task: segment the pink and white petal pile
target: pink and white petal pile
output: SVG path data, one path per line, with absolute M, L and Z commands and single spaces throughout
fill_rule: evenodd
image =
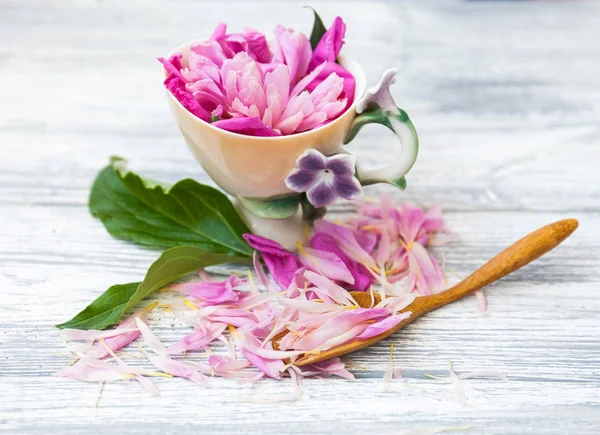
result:
M 159 58 L 167 74 L 164 85 L 184 107 L 201 119 L 223 129 L 241 134 L 256 136 L 270 136 L 287 135 L 311 130 L 334 120 L 350 106 L 354 97 L 355 80 L 353 76 L 335 61 L 343 45 L 345 25 L 338 16 L 313 52 L 307 35 L 278 25 L 275 30 L 275 38 L 268 44 L 264 34 L 248 28 L 241 33 L 226 33 L 226 24 L 220 24 L 209 40 L 191 45 L 189 53 L 172 55 L 169 59 Z
M 172 284 L 166 290 L 183 294 L 175 315 L 193 328 L 191 332 L 170 345 L 163 344 L 146 322 L 148 313 L 154 306 L 135 312 L 114 329 L 106 331 L 62 331 L 65 339 L 87 341 L 87 348 L 75 365 L 62 370 L 59 375 L 81 380 L 107 381 L 134 378 L 141 382 L 153 372 L 128 368 L 115 353 L 141 336 L 151 353 L 137 344 L 153 366 L 168 376 L 184 378 L 208 386 L 208 375 L 235 378 L 240 382 L 252 382 L 264 377 L 276 379 L 292 378 L 295 393 L 291 396 L 282 396 L 282 400 L 298 399 L 301 378 L 310 376 L 323 377 L 335 375 L 347 379 L 354 378 L 338 358 L 305 367 L 294 367 L 295 360 L 303 354 L 316 354 L 351 341 L 371 338 L 386 332 L 411 315 L 409 308 L 416 295 L 434 293 L 444 286 L 444 277 L 437 262 L 426 248 L 441 235 L 447 240 L 453 235 L 447 230 L 438 207 L 427 212 L 409 203 L 396 208 L 384 199 L 381 203 L 363 202 L 358 205 L 358 215 L 342 224 L 323 220 L 316 222 L 313 234 L 306 246 L 299 245 L 298 254 L 289 252 L 275 242 L 255 235 L 246 234 L 245 239 L 260 255 L 279 289 L 268 279 L 257 256 L 254 262 L 257 276 L 267 291 L 259 292 L 250 276 L 246 280 L 233 275 L 222 281 L 212 281 L 204 271 L 199 272 L 201 281 Z M 378 284 L 384 299 L 368 308 L 359 306 L 348 290 L 373 291 Z M 387 377 L 388 382 L 399 373 L 390 361 Z M 205 351 L 209 355 L 208 362 L 195 359 Z M 111 355 L 118 365 L 101 359 Z M 277 336 L 277 347 L 272 343 Z

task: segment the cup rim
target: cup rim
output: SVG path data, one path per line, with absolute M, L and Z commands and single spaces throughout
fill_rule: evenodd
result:
M 352 73 L 355 79 L 355 87 L 354 100 L 350 106 L 340 115 L 333 121 L 323 126 L 304 132 L 278 136 L 254 136 L 241 134 L 216 127 L 195 115 L 182 105 L 172 93 L 165 89 L 168 97 L 170 101 L 179 106 L 196 122 L 198 122 L 212 130 L 219 133 L 229 135 L 235 138 L 242 138 L 253 141 L 280 141 L 292 138 L 304 138 L 316 132 L 320 132 L 341 122 L 348 112 L 355 111 L 355 107 L 357 102 L 364 92 L 366 88 L 366 80 L 364 70 L 359 62 L 347 56 L 339 55 L 338 60 L 341 65 L 348 64 L 353 64 L 357 74 Z M 203 42 L 204 40 L 195 39 L 187 42 L 174 49 L 169 55 L 169 58 L 176 54 L 181 54 L 185 56 L 193 44 L 199 42 Z M 358 83 L 362 84 L 363 89 L 359 89 Z M 163 67 L 163 71 L 166 76 L 167 72 Z

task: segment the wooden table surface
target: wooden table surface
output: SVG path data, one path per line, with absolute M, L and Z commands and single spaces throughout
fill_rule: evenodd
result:
M 581 220 L 577 233 L 556 251 L 488 289 L 489 315 L 478 313 L 473 296 L 437 311 L 378 345 L 354 355 L 356 381 L 306 379 L 300 402 L 276 404 L 253 403 L 256 398 L 290 392 L 290 383 L 266 380 L 250 386 L 217 377 L 209 390 L 182 380 L 156 381 L 163 395 L 151 398 L 130 382 L 108 384 L 96 409 L 97 386 L 51 376 L 67 362 L 54 324 L 67 320 L 111 284 L 138 280 L 158 253 L 113 239 L 87 211 L 86 200 L 93 178 L 112 154 L 128 158 L 133 168 L 153 178 L 171 182 L 187 176 L 210 182 L 189 153 L 167 107 L 157 57 L 184 41 L 208 35 L 219 21 L 226 20 L 236 30 L 248 25 L 270 33 L 278 22 L 309 32 L 313 21 L 303 2 L 110 0 L 0 0 L 0 432 L 25 434 L 310 433 L 428 433 L 442 427 L 462 427 L 465 433 L 600 433 L 600 4 L 591 2 L 397 1 L 311 2 L 328 24 L 337 13 L 348 22 L 346 53 L 362 62 L 372 85 L 385 68 L 397 66 L 400 74 L 393 91 L 399 105 L 409 113 L 421 137 L 421 153 L 404 193 L 381 187 L 368 188 L 372 197 L 385 190 L 399 203 L 407 198 L 424 205 L 442 204 L 451 228 L 460 234 L 462 241 L 435 251 L 445 257 L 452 281 L 467 274 L 514 240 L 549 222 L 571 216 Z M 425 378 L 424 373 L 446 376 L 449 359 L 458 373 L 491 367 L 506 374 L 511 380 L 475 379 L 466 384 L 468 407 L 457 405 L 450 382 Z M 370 165 L 385 158 L 394 137 L 373 126 L 350 146 Z M 391 343 L 396 343 L 395 363 L 406 375 L 385 392 L 381 385 Z M 150 320 L 162 338 L 169 342 L 185 332 L 158 310 Z M 349 204 L 334 207 L 334 218 L 351 212 Z M 215 267 L 213 273 L 228 273 L 236 267 Z

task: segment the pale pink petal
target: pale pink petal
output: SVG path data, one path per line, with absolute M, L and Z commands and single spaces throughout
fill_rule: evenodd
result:
M 263 63 L 267 63 L 271 61 L 272 55 L 269 48 L 266 38 L 264 34 L 250 28 L 245 28 L 242 34 L 246 41 L 250 52 L 253 53 L 257 61 Z
M 361 291 L 365 291 L 375 280 L 372 274 L 362 265 L 358 262 L 352 260 L 339 248 L 333 237 L 323 232 L 314 234 L 311 240 L 311 246 L 316 249 L 332 252 L 336 254 L 345 264 L 348 269 L 351 273 L 355 281 L 352 288 Z M 357 243 L 361 246 L 360 242 Z
M 467 406 L 466 405 L 466 396 L 463 385 L 461 381 L 455 373 L 452 368 L 452 364 L 449 364 L 449 373 L 451 381 L 455 388 L 457 402 L 463 407 Z
M 304 91 L 309 84 L 318 77 L 321 72 L 325 66 L 325 62 L 324 64 L 318 66 L 296 84 L 290 93 L 290 98 L 299 95 L 303 91 Z
M 231 275 L 227 280 L 216 282 L 205 282 L 201 281 L 197 282 L 190 282 L 175 284 L 167 287 L 167 290 L 176 291 L 203 301 L 203 305 L 216 305 L 226 303 L 233 303 L 239 301 L 239 293 L 233 289 L 241 285 L 246 282 L 235 275 Z
M 307 247 L 299 246 L 299 252 L 298 257 L 301 263 L 307 268 L 325 276 L 332 280 L 350 284 L 354 284 L 355 280 L 345 263 L 333 252 L 323 251 Z
M 328 118 L 325 112 L 315 112 L 304 118 L 302 122 L 298 126 L 296 129 L 296 132 L 302 132 L 311 130 L 322 123 Z
M 402 321 L 410 317 L 411 313 L 410 311 L 390 316 L 387 318 L 379 321 L 375 323 L 369 325 L 356 339 L 368 339 L 379 335 L 393 328 Z
M 215 65 L 220 66 L 224 63 L 227 59 L 220 45 L 215 41 L 206 41 L 193 45 L 190 49 L 191 51 L 197 54 L 205 57 L 211 60 Z
M 294 97 L 290 98 L 288 104 L 282 114 L 280 119 L 284 120 L 297 114 L 302 112 L 303 118 L 310 115 L 314 110 L 314 106 L 310 97 L 310 94 L 306 91 L 305 91 Z
M 377 267 L 373 258 L 360 246 L 351 230 L 340 225 L 335 224 L 325 220 L 320 220 L 315 222 L 315 233 L 323 233 L 332 237 L 341 251 L 351 259 L 370 268 L 375 268 Z
M 307 270 L 304 275 L 307 280 L 316 286 L 313 290 L 318 294 L 321 299 L 327 298 L 336 303 L 349 306 L 353 305 L 357 305 L 355 300 L 352 297 L 349 292 L 336 284 L 327 277 L 314 272 L 310 270 Z
M 138 317 L 136 317 L 135 320 L 138 328 L 145 341 L 150 349 L 158 355 L 161 356 L 168 356 L 168 352 L 166 347 L 154 333 L 150 329 L 146 323 Z
M 443 273 L 434 257 L 419 243 L 414 243 L 409 252 L 409 266 L 410 270 L 409 275 L 414 275 L 415 286 L 421 294 L 429 294 L 443 289 L 446 285 L 445 279 Z
M 227 328 L 227 324 L 211 323 L 206 330 L 197 330 L 187 335 L 176 343 L 168 347 L 168 352 L 172 355 L 194 350 L 200 349 L 209 344 L 217 338 Z
M 118 329 L 106 330 L 89 330 L 69 329 L 65 329 L 61 330 L 61 335 L 64 339 L 69 340 L 96 340 L 103 339 L 120 335 L 132 332 L 138 332 L 138 328 L 116 328 Z
M 303 33 L 284 28 L 279 25 L 275 29 L 276 39 L 276 43 L 273 48 L 273 55 L 282 62 L 288 65 L 290 72 L 290 83 L 294 84 L 299 80 L 306 75 L 311 58 L 312 52 L 308 38 Z
M 333 73 L 315 87 L 311 93 L 311 98 L 318 111 L 327 103 L 336 102 L 343 90 L 344 79 L 339 76 L 335 73 Z

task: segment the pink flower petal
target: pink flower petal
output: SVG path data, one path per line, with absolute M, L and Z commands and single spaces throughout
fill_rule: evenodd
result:
M 334 20 L 331 26 L 322 37 L 321 39 L 315 48 L 310 61 L 310 67 L 311 69 L 325 61 L 335 62 L 341 50 L 343 43 L 343 39 L 345 35 L 346 26 L 341 17 L 337 16 Z
M 322 299 L 330 299 L 331 301 L 339 304 L 348 306 L 352 305 L 356 305 L 356 301 L 351 297 L 350 293 L 333 282 L 327 277 L 309 270 L 307 270 L 304 275 L 307 280 L 317 287 L 312 290 Z
M 368 325 L 366 329 L 356 338 L 358 339 L 368 339 L 379 335 L 393 328 L 402 321 L 410 317 L 411 312 L 404 312 L 399 314 L 390 316 L 373 324 Z
M 203 306 L 212 305 L 217 305 L 225 303 L 236 303 L 239 299 L 239 294 L 234 288 L 241 285 L 246 282 L 235 275 L 231 275 L 227 280 L 216 282 L 205 282 L 201 281 L 197 282 L 190 282 L 175 284 L 167 287 L 167 290 L 176 291 L 203 301 Z
M 265 126 L 259 118 L 247 118 L 241 117 L 239 118 L 235 118 L 220 120 L 212 123 L 213 126 L 236 133 L 253 136 L 278 136 L 279 134 L 273 130 Z
M 253 53 L 257 61 L 263 63 L 267 63 L 271 61 L 272 55 L 269 49 L 266 39 L 265 35 L 255 30 L 248 28 L 243 31 L 242 35 L 247 42 L 248 48 L 251 53 Z
M 370 268 L 375 268 L 377 267 L 373 258 L 360 246 L 351 230 L 340 225 L 335 224 L 325 220 L 320 220 L 315 222 L 315 234 L 323 233 L 331 236 L 334 240 L 341 251 L 351 259 Z
M 374 281 L 375 280 L 373 276 L 365 267 L 349 258 L 338 246 L 333 237 L 332 237 L 324 232 L 319 232 L 314 235 L 311 240 L 311 246 L 316 249 L 331 252 L 338 256 L 344 263 L 352 275 L 354 279 L 353 289 L 363 291 L 369 288 Z
M 200 349 L 214 341 L 227 328 L 227 324 L 215 323 L 211 323 L 206 330 L 197 330 L 187 335 L 176 343 L 168 347 L 168 352 L 172 355 L 194 350 Z
M 282 290 L 287 289 L 290 284 L 295 273 L 299 267 L 298 261 L 295 255 L 285 249 L 278 243 L 260 236 L 249 234 L 244 234 L 244 238 L 249 245 L 260 252 L 267 267 L 270 273 Z
M 307 268 L 325 276 L 332 280 L 354 285 L 355 280 L 345 263 L 333 252 L 323 251 L 307 247 L 300 247 L 298 256 L 301 263 Z

